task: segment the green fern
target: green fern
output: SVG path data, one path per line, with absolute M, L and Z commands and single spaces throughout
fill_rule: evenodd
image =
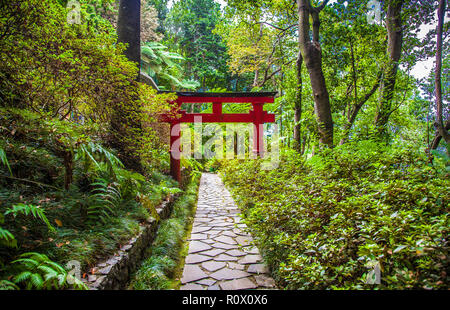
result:
M 17 242 L 13 234 L 7 230 L 0 227 L 0 244 L 9 247 L 17 247 Z
M 41 219 L 47 226 L 49 230 L 54 231 L 55 231 L 55 229 L 50 223 L 44 213 L 44 210 L 34 205 L 29 205 L 21 203 L 18 203 L 13 206 L 4 213 L 4 215 L 12 214 L 15 218 L 18 214 L 22 214 L 26 216 L 32 215 L 36 218 Z
M 115 213 L 114 209 L 118 208 L 122 200 L 122 197 L 117 183 L 112 183 L 108 184 L 105 180 L 99 180 L 98 182 L 91 184 L 95 187 L 92 191 L 91 199 L 91 203 L 87 209 L 88 221 L 92 223 L 99 220 L 104 223 L 109 218 Z
M 7 158 L 5 151 L 1 148 L 0 149 L 0 160 L 8 169 L 11 175 L 12 175 L 12 171 Z
M 11 263 L 14 264 L 19 268 L 19 273 L 13 277 L 14 284 L 21 284 L 27 289 L 57 289 L 70 288 L 83 290 L 88 289 L 86 285 L 78 279 L 68 274 L 64 268 L 55 262 L 51 261 L 46 255 L 34 252 L 21 254 L 18 259 Z
M 138 173 L 129 170 L 123 169 L 117 169 L 116 173 L 117 181 L 119 184 L 120 191 L 123 196 L 132 198 L 136 197 L 137 193 L 141 191 L 142 188 L 146 181 L 145 177 Z
M 124 166 L 120 159 L 111 152 L 105 148 L 101 145 L 93 142 L 89 142 L 80 145 L 76 150 L 75 155 L 75 160 L 79 160 L 83 162 L 83 169 L 85 173 L 86 173 L 92 170 L 95 172 L 102 171 L 106 168 L 110 174 L 115 174 L 115 170 L 122 168 Z M 103 163 L 107 166 L 101 164 Z
M 19 288 L 16 284 L 10 281 L 6 280 L 0 280 L 0 290 L 18 290 Z

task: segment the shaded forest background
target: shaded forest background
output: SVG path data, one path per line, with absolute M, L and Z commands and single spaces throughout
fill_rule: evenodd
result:
M 380 267 L 382 275 L 380 289 L 448 289 L 449 131 L 450 127 L 449 30 L 447 1 L 415 1 L 391 0 L 380 3 L 380 19 L 371 19 L 373 1 L 231 0 L 219 4 L 212 0 L 142 0 L 140 4 L 141 28 L 141 60 L 138 65 L 125 56 L 127 45 L 118 42 L 118 0 L 82 0 L 68 6 L 67 0 L 0 1 L 0 289 L 86 289 L 87 274 L 94 275 L 93 266 L 138 233 L 139 226 L 155 218 L 155 207 L 169 196 L 190 188 L 189 206 L 193 205 L 195 183 L 203 170 L 219 172 L 243 210 L 243 215 L 279 287 L 290 289 L 372 289 L 370 268 Z M 261 170 L 260 160 L 183 160 L 185 184 L 177 184 L 168 176 L 169 164 L 167 136 L 158 121 L 158 115 L 171 112 L 174 94 L 159 93 L 150 85 L 137 78 L 140 72 L 150 76 L 160 90 L 231 91 L 277 91 L 275 102 L 264 107 L 275 114 L 282 146 L 280 167 L 271 171 Z M 145 272 L 139 288 L 176 288 L 176 267 L 185 226 L 174 231 L 177 242 L 167 245 L 175 253 L 169 264 L 158 260 L 159 267 Z M 428 75 L 419 79 L 413 74 L 416 63 L 432 59 L 434 64 Z M 65 263 L 76 259 L 83 271 L 81 280 L 66 272 Z M 185 108 L 191 112 L 209 111 L 207 106 L 193 104 Z M 244 112 L 249 107 L 226 105 L 226 112 Z

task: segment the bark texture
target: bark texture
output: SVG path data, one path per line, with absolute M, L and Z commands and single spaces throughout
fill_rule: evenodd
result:
M 435 125 L 436 129 L 436 134 L 435 138 L 433 142 L 432 148 L 436 149 L 441 139 L 444 138 L 445 142 L 450 146 L 450 135 L 448 131 L 450 128 L 450 121 L 448 118 L 445 126 L 444 124 L 443 117 L 443 110 L 442 87 L 441 79 L 442 71 L 442 56 L 443 34 L 444 16 L 446 8 L 446 0 L 440 0 L 438 10 L 437 42 L 436 51 L 436 59 L 435 82 L 436 106 L 436 121 Z
M 381 86 L 381 96 L 380 105 L 375 118 L 375 126 L 380 137 L 386 134 L 386 127 L 390 116 L 392 112 L 392 99 L 393 99 L 397 73 L 402 50 L 403 40 L 403 34 L 401 14 L 403 0 L 390 0 L 388 4 L 386 16 L 386 26 L 388 38 L 387 53 L 388 59 Z
M 139 135 L 141 131 L 141 126 L 137 104 L 138 100 L 137 85 L 132 84 L 131 87 L 136 89 L 126 89 L 131 93 L 129 102 L 122 103 L 116 107 L 110 123 L 111 129 L 110 146 L 118 151 L 118 156 L 126 167 L 142 173 L 142 167 L 138 153 L 138 147 Z M 135 63 L 139 69 L 141 56 L 140 51 L 140 0 L 120 0 L 119 5 L 118 26 L 117 24 L 118 41 L 127 44 L 127 48 L 124 53 L 127 59 Z M 135 82 L 139 80 L 139 72 L 135 78 Z
M 118 25 L 117 27 L 118 39 L 119 42 L 128 44 L 125 54 L 128 59 L 138 64 L 139 66 L 141 57 L 140 50 L 140 0 L 120 0 L 119 6 Z
M 324 8 L 328 1 L 323 1 L 319 7 L 312 7 L 310 0 L 297 0 L 299 20 L 299 46 L 302 58 L 308 71 L 314 98 L 314 108 L 318 124 L 319 132 L 319 139 L 320 143 L 332 148 L 333 144 L 333 123 L 329 96 L 322 67 L 322 51 L 318 40 L 319 36 L 320 24 L 319 13 Z M 312 29 L 312 40 L 310 36 L 310 16 L 313 22 Z
M 297 60 L 297 94 L 296 99 L 294 105 L 294 129 L 293 133 L 294 147 L 297 151 L 301 152 L 302 147 L 301 134 L 301 123 L 300 123 L 302 115 L 302 75 L 301 73 L 303 60 L 300 51 Z

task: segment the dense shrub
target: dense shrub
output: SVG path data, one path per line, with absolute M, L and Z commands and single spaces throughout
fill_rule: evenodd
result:
M 21 272 L 12 262 L 25 253 L 30 251 L 44 253 L 47 258 L 62 265 L 71 260 L 78 260 L 83 270 L 88 271 L 98 260 L 114 253 L 122 245 L 139 232 L 139 223 L 144 222 L 151 217 L 157 218 L 155 208 L 169 193 L 177 191 L 171 178 L 156 171 L 146 176 L 126 169 L 116 156 L 114 151 L 102 145 L 102 130 L 92 123 L 79 124 L 44 116 L 22 109 L 0 108 L 0 148 L 1 152 L 0 177 L 0 279 L 8 279 Z M 53 282 L 49 284 L 37 281 L 43 274 L 35 275 L 34 288 L 55 287 Z M 17 277 L 20 287 L 30 288 L 31 273 L 28 278 Z M 20 211 L 34 216 L 15 215 Z M 2 282 L 2 286 L 9 288 L 17 288 Z M 57 269 L 56 275 L 63 277 Z
M 279 169 L 265 171 L 260 169 L 260 160 L 226 162 L 221 170 L 224 180 L 231 189 L 244 211 L 245 221 L 252 231 L 279 283 L 289 289 L 358 289 L 373 288 L 396 289 L 421 288 L 448 288 L 448 235 L 449 229 L 448 210 L 449 202 L 448 189 L 450 184 L 447 171 L 430 165 L 426 156 L 413 148 L 381 145 L 370 141 L 350 143 L 314 156 L 306 161 L 291 151 L 284 151 Z M 381 271 L 381 283 L 378 287 L 366 284 L 366 278 L 375 264 L 379 264 Z

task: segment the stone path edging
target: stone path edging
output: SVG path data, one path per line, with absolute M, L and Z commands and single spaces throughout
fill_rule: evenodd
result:
M 207 173 L 203 173 L 200 181 L 197 208 L 190 239 L 188 255 L 185 260 L 185 265 L 181 281 L 181 290 L 228 290 L 251 289 L 276 289 L 274 280 L 270 277 L 268 269 L 264 264 L 257 248 L 252 243 L 252 237 L 245 232 L 246 225 L 240 222 L 239 209 L 218 175 Z
M 121 247 L 119 251 L 112 256 L 96 265 L 96 266 L 90 270 L 94 270 L 94 274 L 88 274 L 87 279 L 82 279 L 88 286 L 92 290 L 112 290 L 125 289 L 131 275 L 136 269 L 139 264 L 144 257 L 145 251 L 151 244 L 157 232 L 159 222 L 152 218 L 145 224 L 139 226 L 140 231 L 137 236 L 133 238 L 126 244 Z M 177 195 L 170 195 L 167 199 L 160 204 L 156 209 L 161 220 L 167 218 L 170 214 L 172 205 Z

